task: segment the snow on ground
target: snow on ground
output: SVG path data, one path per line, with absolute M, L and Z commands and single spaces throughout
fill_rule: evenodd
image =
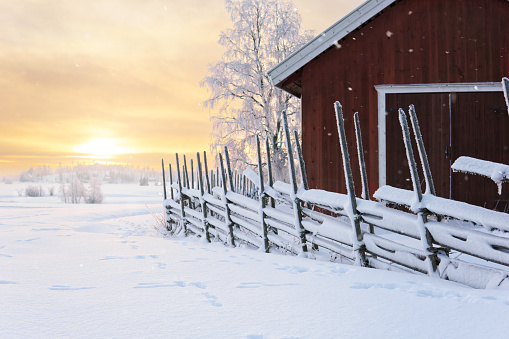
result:
M 419 275 L 396 273 L 236 248 L 228 248 L 218 243 L 206 244 L 195 238 L 161 238 L 153 231 L 154 219 L 148 209 L 155 213 L 162 212 L 161 187 L 129 185 L 102 185 L 106 203 L 99 205 L 65 205 L 56 197 L 28 198 L 18 196 L 15 189 L 20 184 L 0 185 L 0 338 L 91 338 L 395 338 L 486 338 L 505 337 L 509 331 L 509 290 L 476 290 L 453 283 Z

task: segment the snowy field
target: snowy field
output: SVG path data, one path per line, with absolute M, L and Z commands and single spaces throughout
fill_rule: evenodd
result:
M 63 204 L 58 197 L 27 198 L 18 196 L 16 188 L 26 186 L 18 183 L 10 185 L 0 183 L 0 338 L 329 338 L 505 338 L 509 332 L 509 290 L 476 290 L 453 283 L 418 275 L 396 273 L 236 248 L 227 248 L 219 244 L 206 244 L 192 237 L 175 239 L 159 237 L 152 226 L 157 223 L 149 211 L 162 213 L 161 187 L 130 185 L 103 185 L 104 205 L 79 205 Z

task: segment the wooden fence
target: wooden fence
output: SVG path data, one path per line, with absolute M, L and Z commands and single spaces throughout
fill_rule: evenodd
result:
M 307 257 L 308 251 L 329 251 L 356 265 L 390 270 L 419 272 L 431 276 L 461 283 L 476 288 L 509 287 L 509 214 L 498 212 L 435 196 L 433 182 L 415 111 L 412 105 L 409 111 L 427 189 L 422 193 L 405 112 L 400 109 L 400 119 L 413 186 L 413 192 L 384 185 L 375 192 L 376 201 L 370 201 L 357 112 L 354 116 L 362 180 L 362 198 L 356 197 L 345 133 L 341 105 L 336 101 L 335 106 L 347 191 L 347 195 L 308 188 L 304 163 L 298 139 L 294 139 L 302 177 L 302 187 L 298 187 L 292 149 L 286 116 L 283 111 L 284 131 L 289 161 L 290 183 L 273 182 L 269 146 L 265 140 L 267 179 L 264 174 L 260 141 L 257 139 L 258 173 L 250 168 L 241 174 L 232 173 L 227 148 L 219 156 L 219 168 L 209 173 L 205 151 L 203 155 L 203 165 L 198 152 L 195 170 L 191 161 L 191 181 L 185 156 L 182 169 L 176 154 L 175 181 L 169 164 L 169 197 L 167 193 L 163 162 L 164 202 L 168 230 L 201 236 L 208 241 L 220 241 L 231 247 L 243 243 L 266 252 L 275 249 Z M 394 204 L 408 208 L 391 208 Z

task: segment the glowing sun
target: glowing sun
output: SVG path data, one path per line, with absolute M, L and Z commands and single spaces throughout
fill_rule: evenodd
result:
M 129 150 L 118 145 L 119 140 L 114 138 L 95 138 L 79 146 L 75 147 L 75 151 L 79 153 L 87 154 L 87 155 L 99 158 L 107 158 L 116 155 L 125 153 L 129 153 Z

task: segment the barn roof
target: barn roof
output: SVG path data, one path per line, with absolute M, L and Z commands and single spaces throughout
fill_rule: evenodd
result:
M 337 22 L 296 51 L 267 72 L 276 86 L 283 88 L 283 82 L 294 73 L 300 69 L 306 64 L 350 33 L 368 21 L 387 7 L 397 1 L 395 0 L 368 0 Z M 293 83 L 284 86 L 286 90 L 295 95 L 300 96 L 300 85 Z

